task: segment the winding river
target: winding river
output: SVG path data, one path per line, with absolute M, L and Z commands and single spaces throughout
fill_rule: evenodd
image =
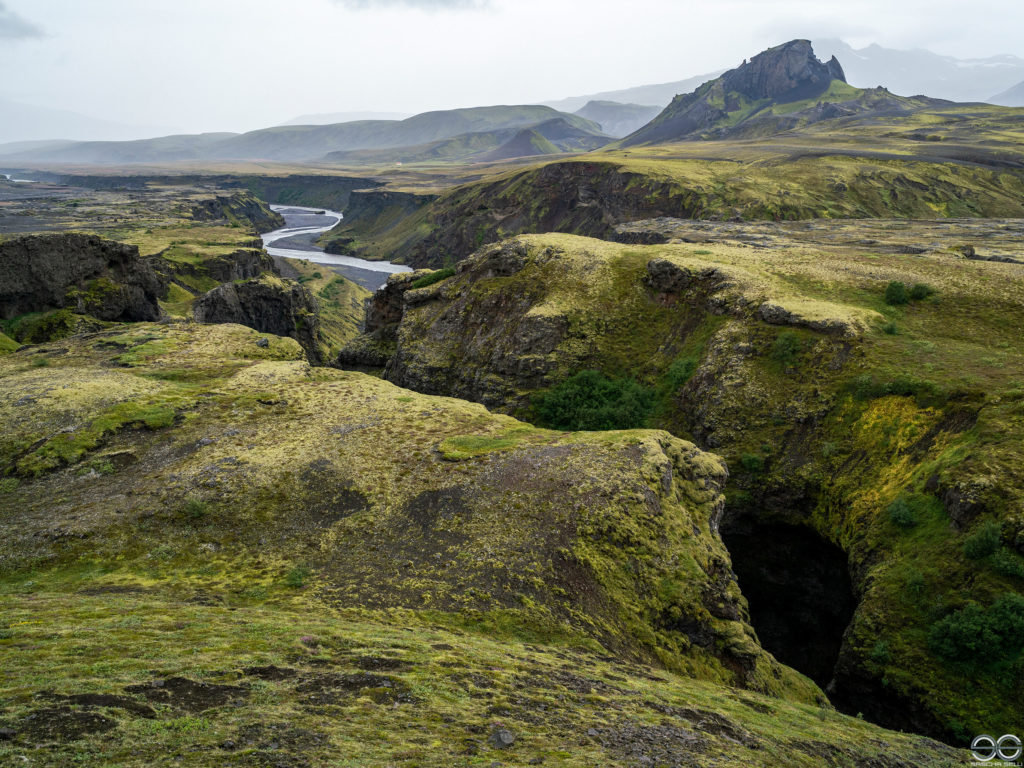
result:
M 302 259 L 329 266 L 338 273 L 372 290 L 381 287 L 391 273 L 413 271 L 409 267 L 385 261 L 370 261 L 351 256 L 328 254 L 314 243 L 320 235 L 334 227 L 343 217 L 342 213 L 325 209 L 280 205 L 270 205 L 271 209 L 282 215 L 286 223 L 285 227 L 262 235 L 264 247 L 271 256 Z

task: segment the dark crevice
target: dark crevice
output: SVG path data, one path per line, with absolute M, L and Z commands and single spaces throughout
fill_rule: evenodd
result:
M 751 622 L 763 646 L 781 662 L 801 672 L 825 690 L 833 678 L 845 631 L 852 618 L 856 604 L 845 553 L 808 527 L 776 522 L 760 521 L 749 515 L 727 515 L 720 532 L 730 554 L 739 585 L 749 604 Z

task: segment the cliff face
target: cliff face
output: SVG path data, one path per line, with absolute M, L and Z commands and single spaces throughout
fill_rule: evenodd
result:
M 0 243 L 0 318 L 10 319 L 22 314 L 68 308 L 78 314 L 87 314 L 102 320 L 156 320 L 160 315 L 157 298 L 162 289 L 161 282 L 150 266 L 140 258 L 138 248 L 88 235 L 64 234 L 23 237 Z
M 430 203 L 437 199 L 437 195 L 381 189 L 352 190 L 342 220 L 320 240 L 326 253 L 358 256 L 369 259 L 386 259 L 390 257 L 390 232 L 414 216 Z
M 259 278 L 235 283 L 226 283 L 210 291 L 196 300 L 193 309 L 194 318 L 201 323 L 238 323 L 262 332 L 293 338 L 301 344 L 311 363 L 321 365 L 323 361 L 319 328 L 319 308 L 316 300 L 307 288 L 296 282 L 265 275 Z
M 1013 463 L 1021 458 L 1017 445 L 978 436 L 1019 433 L 1016 397 L 994 378 L 982 389 L 963 386 L 957 342 L 977 307 L 991 300 L 989 269 L 1016 286 L 1022 278 L 1013 265 L 918 255 L 880 266 L 851 245 L 850 251 L 764 250 L 709 241 L 694 245 L 623 245 L 563 235 L 523 236 L 481 249 L 460 264 L 452 277 L 417 290 L 405 279 L 390 284 L 375 308 L 376 350 L 391 350 L 383 374 L 394 383 L 424 392 L 465 398 L 530 418 L 532 397 L 586 368 L 638 379 L 656 398 L 651 422 L 723 455 L 732 471 L 722 531 L 737 546 L 740 587 L 749 578 L 759 634 L 773 652 L 815 677 L 838 705 L 888 725 L 953 740 L 963 713 L 972 713 L 971 729 L 988 720 L 1009 727 L 1021 717 L 1019 704 L 1004 695 L 993 708 L 959 687 L 956 651 L 936 640 L 975 601 L 986 611 L 1014 598 L 1024 545 L 1024 479 Z M 977 354 L 997 343 L 1016 350 L 1008 329 L 1024 317 L 1024 305 L 1017 300 L 987 314 L 968 342 Z M 921 302 L 899 317 L 880 301 L 888 280 L 943 286 L 941 303 Z M 892 364 L 927 336 L 938 345 L 929 379 L 919 378 Z M 1002 532 L 980 561 L 964 554 L 985 525 Z M 978 668 L 977 678 L 986 689 L 1008 693 L 995 662 Z M 924 611 L 906 590 L 917 590 L 945 608 Z M 830 662 L 804 667 L 806 647 L 817 647 Z M 770 540 L 794 555 L 780 560 L 756 543 Z M 1001 663 L 1019 658 L 1019 644 L 1010 640 Z M 914 323 L 914 335 L 900 336 L 903 323 Z M 1007 566 L 989 565 L 985 557 L 1004 558 Z
M 251 228 L 255 234 L 269 232 L 284 226 L 285 222 L 283 217 L 270 209 L 267 203 L 246 192 L 239 192 L 229 195 L 217 195 L 211 199 L 190 203 L 189 212 L 193 220 L 206 222 L 222 220 L 232 223 L 242 224 Z
M 756 100 L 765 98 L 783 101 L 793 101 L 816 96 L 825 91 L 833 80 L 846 81 L 841 65 L 834 56 L 825 64 L 816 58 L 809 40 L 795 40 L 758 54 L 738 68 L 730 71 L 720 77 L 725 92 L 736 92 Z

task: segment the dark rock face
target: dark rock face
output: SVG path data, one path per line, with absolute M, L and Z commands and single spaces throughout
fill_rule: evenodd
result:
M 334 363 L 338 367 L 368 370 L 384 368 L 394 353 L 398 327 L 403 317 L 405 305 L 405 295 L 415 281 L 430 271 L 418 270 L 411 273 L 395 273 L 389 276 L 387 284 L 366 301 L 366 317 L 362 334 L 343 348 Z
M 213 278 L 222 282 L 228 282 L 255 278 L 264 273 L 277 274 L 277 269 L 272 258 L 262 249 L 255 249 L 251 250 L 241 249 L 230 254 L 209 259 L 204 264 L 208 275 Z
M 654 120 L 625 139 L 624 146 L 665 141 L 680 140 L 714 128 L 731 113 L 742 108 L 741 99 L 757 102 L 787 103 L 815 98 L 826 92 L 833 80 L 846 81 L 842 68 L 834 57 L 826 64 L 817 59 L 808 40 L 795 40 L 760 53 L 742 65 L 703 85 L 692 93 L 678 96 Z M 845 112 L 840 108 L 829 109 L 821 107 L 816 115 L 804 116 L 809 120 L 819 120 L 842 116 Z M 777 130 L 785 130 L 794 120 L 778 121 Z
M 852 618 L 856 604 L 845 553 L 806 526 L 763 522 L 753 515 L 727 516 L 721 530 L 742 590 L 749 602 L 751 621 L 764 647 L 784 663 L 804 673 L 824 689 L 832 680 L 844 633 Z
M 612 163 L 557 162 L 503 179 L 457 189 L 443 198 L 444 205 L 431 218 L 433 231 L 412 249 L 405 262 L 414 267 L 442 267 L 446 261 L 463 259 L 478 250 L 482 243 L 494 242 L 512 233 L 543 232 L 568 232 L 602 238 L 611 237 L 615 224 L 636 218 L 672 215 L 690 219 L 705 215 L 702 202 L 696 195 L 682 194 L 670 183 L 623 171 Z
M 817 59 L 809 40 L 794 40 L 758 54 L 738 68 L 725 73 L 721 79 L 725 91 L 740 93 L 754 100 L 767 98 L 786 101 L 813 97 L 827 90 L 832 80 L 846 81 L 841 65 L 834 57 L 826 64 Z
M 230 254 L 213 257 L 205 260 L 199 264 L 173 262 L 160 258 L 162 254 L 150 258 L 154 269 L 161 273 L 166 281 L 174 281 L 177 276 L 204 276 L 220 282 L 229 282 L 256 278 L 265 273 L 279 275 L 279 271 L 272 258 L 262 249 L 240 249 Z
M 269 232 L 284 226 L 284 220 L 281 215 L 271 210 L 267 204 L 246 192 L 238 192 L 227 196 L 219 195 L 211 199 L 195 203 L 191 207 L 190 212 L 193 219 L 199 221 L 211 221 L 224 220 L 237 223 L 243 222 L 251 226 L 255 233 Z
M 141 321 L 158 320 L 161 314 L 157 299 L 163 288 L 160 279 L 149 265 L 139 257 L 139 248 L 89 235 L 61 234 L 18 238 L 0 244 L 0 317 L 8 319 L 27 313 L 66 308 L 104 320 Z
M 197 322 L 205 323 L 236 323 L 250 327 L 261 332 L 294 338 L 303 346 L 310 362 L 316 365 L 324 363 L 320 349 L 319 308 L 315 298 L 309 290 L 296 282 L 269 277 L 237 283 L 226 283 L 210 291 L 196 301 L 192 312 Z

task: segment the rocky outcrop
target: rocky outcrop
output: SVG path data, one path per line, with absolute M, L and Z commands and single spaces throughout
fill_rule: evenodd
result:
M 830 689 L 835 705 L 881 723 L 951 740 L 950 711 L 968 709 L 972 696 L 952 684 L 958 673 L 926 640 L 937 618 L 891 596 L 921 592 L 952 607 L 979 600 L 970 583 L 987 583 L 993 595 L 1015 588 L 987 565 L 962 558 L 963 539 L 994 518 L 1002 527 L 1001 567 L 1010 572 L 1021 541 L 1019 453 L 1009 440 L 979 448 L 973 434 L 1019 434 L 1019 393 L 957 391 L 948 380 L 920 380 L 921 371 L 893 372 L 882 355 L 882 318 L 872 310 L 892 273 L 858 270 L 862 252 L 852 240 L 846 256 L 807 244 L 772 251 L 743 243 L 622 245 L 566 235 L 525 235 L 482 248 L 459 264 L 453 277 L 417 290 L 399 279 L 377 298 L 376 316 L 395 340 L 383 376 L 399 385 L 425 392 L 475 400 L 494 410 L 536 419 L 534 396 L 587 369 L 634 377 L 658 399 L 651 421 L 725 457 L 732 474 L 722 530 L 736 532 L 740 519 L 746 523 L 748 551 L 756 553 L 770 540 L 775 554 L 736 572 L 758 582 L 747 594 L 753 615 L 765 621 L 761 642 Z M 991 288 L 982 279 L 968 291 L 945 281 L 941 305 L 917 305 L 918 317 L 932 324 L 967 323 Z M 945 554 L 935 554 L 941 569 L 908 585 L 903 569 L 913 574 L 922 551 L 893 520 L 903 503 L 913 525 L 932 525 Z M 939 250 L 899 261 L 905 281 L 937 280 L 945 264 L 959 264 Z M 763 601 L 769 570 L 785 585 L 788 607 Z M 815 557 L 780 556 L 778 530 L 791 533 L 793 551 L 804 549 Z M 999 338 L 1005 315 L 990 315 L 983 339 Z M 1001 703 L 1001 723 L 1020 721 L 1019 704 Z M 914 684 L 891 683 L 898 675 L 912 675 Z M 808 660 L 805 647 L 828 649 Z M 691 626 L 691 641 L 703 637 Z
M 149 258 L 155 270 L 163 276 L 166 281 L 172 281 L 183 276 L 205 277 L 222 283 L 256 278 L 265 273 L 279 275 L 279 271 L 273 259 L 261 248 L 249 248 L 237 250 L 229 254 L 213 256 L 196 263 L 164 259 L 162 253 Z
M 194 303 L 193 314 L 196 321 L 202 323 L 238 323 L 262 332 L 293 338 L 301 344 L 310 362 L 317 365 L 324 363 L 321 349 L 317 300 L 309 290 L 297 282 L 265 275 L 261 278 L 234 283 L 225 283 L 202 296 Z
M 284 226 L 284 218 L 269 208 L 268 204 L 247 192 L 237 192 L 230 195 L 218 195 L 209 199 L 189 203 L 189 213 L 195 221 L 216 221 L 223 220 L 230 223 L 247 225 L 257 234 L 271 231 Z
M 398 327 L 403 317 L 406 304 L 406 294 L 418 279 L 430 273 L 430 270 L 419 270 L 412 272 L 390 274 L 386 284 L 366 300 L 366 313 L 361 335 L 352 340 L 341 350 L 334 363 L 337 367 L 361 370 L 381 370 L 387 365 L 395 351 Z
M 0 318 L 9 319 L 25 313 L 64 309 L 105 320 L 137 321 L 158 319 L 161 315 L 157 299 L 162 290 L 161 282 L 151 267 L 139 257 L 139 248 L 89 235 L 61 234 L 23 237 L 0 243 Z
M 759 119 L 759 112 L 766 106 L 810 100 L 823 95 L 835 81 L 846 83 L 842 67 L 834 56 L 827 64 L 817 60 L 809 40 L 795 40 L 763 52 L 689 94 L 679 95 L 651 122 L 624 139 L 623 146 L 681 140 L 726 124 L 728 131 L 748 120 Z M 804 123 L 813 117 L 819 120 L 841 116 L 844 111 L 824 110 L 815 116 L 804 116 Z M 752 105 L 758 105 L 762 109 L 747 109 Z M 735 119 L 725 120 L 731 115 L 736 115 Z
M 826 90 L 833 80 L 846 81 L 841 65 L 834 56 L 825 64 L 816 58 L 810 40 L 795 40 L 764 51 L 739 67 L 722 75 L 721 80 L 725 91 L 740 93 L 754 100 L 767 99 L 791 101 L 813 97 Z

